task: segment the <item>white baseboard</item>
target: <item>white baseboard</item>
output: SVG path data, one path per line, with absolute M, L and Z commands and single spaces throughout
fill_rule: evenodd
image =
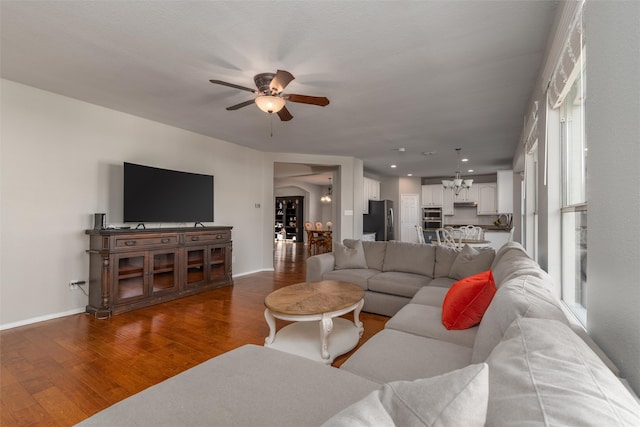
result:
M 232 275 L 233 278 L 243 277 L 244 276 L 261 272 L 273 272 L 274 270 L 274 268 L 266 268 L 264 269 L 260 269 L 252 271 L 244 272 L 236 275 Z
M 85 312 L 85 306 L 80 308 L 74 309 L 68 311 L 41 316 L 36 317 L 19 321 L 0 325 L 0 330 L 4 330 L 27 325 L 44 321 L 76 314 Z M 265 269 L 261 269 L 253 271 L 245 272 L 233 276 L 231 277 L 236 278 L 256 273 L 263 272 L 272 272 L 275 270 L 272 268 Z
M 85 311 L 85 306 L 80 308 L 74 309 L 63 312 L 40 316 L 15 322 L 0 325 L 0 330 L 4 330 L 27 325 L 44 321 L 67 316 L 86 312 Z

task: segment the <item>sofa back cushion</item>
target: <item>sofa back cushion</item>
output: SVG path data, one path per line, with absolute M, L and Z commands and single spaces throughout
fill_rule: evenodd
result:
M 488 394 L 488 369 L 486 364 L 478 364 L 438 376 L 410 381 L 398 381 L 387 383 L 380 389 L 371 393 L 363 399 L 346 408 L 324 423 L 321 427 L 354 426 L 438 426 L 461 425 L 472 427 L 485 425 Z
M 365 252 L 365 256 L 367 263 L 368 268 L 377 270 L 382 272 L 385 255 L 387 245 L 387 241 L 363 241 L 363 245 Z
M 387 242 L 385 241 L 361 241 L 364 251 L 365 258 L 367 266 L 366 268 L 382 271 L 386 248 Z M 352 239 L 344 239 L 343 242 L 345 246 L 351 245 L 358 240 Z
M 404 272 L 417 274 L 433 278 L 434 265 L 435 261 L 435 247 L 431 245 L 391 241 L 387 242 L 382 271 Z
M 367 269 L 367 265 L 363 246 L 361 240 L 351 240 L 342 244 L 334 241 L 333 249 L 335 260 L 334 269 L 338 270 L 343 269 Z
M 499 262 L 504 254 L 509 251 L 513 249 L 518 250 L 528 257 L 527 253 L 523 246 L 519 242 L 511 241 L 501 246 L 496 253 L 494 260 L 491 266 L 492 271 L 498 262 Z
M 451 267 L 456 259 L 460 251 L 446 246 L 439 245 L 435 247 L 435 259 L 434 274 L 434 278 L 448 277 L 451 270 Z
M 507 330 L 503 339 L 496 347 L 487 360 L 489 367 L 489 395 L 487 425 L 498 426 L 537 425 L 590 426 L 640 426 L 640 406 L 624 386 L 580 338 L 562 323 L 546 319 L 521 318 L 516 320 Z
M 494 262 L 492 265 L 492 270 L 497 287 L 499 287 L 510 279 L 522 275 L 534 275 L 542 278 L 546 274 L 533 259 L 532 259 L 523 251 L 513 248 L 502 252 L 498 262 Z
M 476 249 L 466 245 L 458 254 L 452 265 L 449 273 L 449 277 L 459 280 L 482 272 L 488 270 L 489 270 L 495 255 L 495 251 L 492 249 Z
M 472 363 L 484 362 L 494 348 L 502 339 L 505 332 L 514 320 L 521 317 L 543 318 L 555 320 L 568 324 L 568 321 L 558 301 L 551 293 L 544 282 L 537 277 L 525 275 L 510 280 L 497 290 L 480 323 L 474 344 L 472 355 Z

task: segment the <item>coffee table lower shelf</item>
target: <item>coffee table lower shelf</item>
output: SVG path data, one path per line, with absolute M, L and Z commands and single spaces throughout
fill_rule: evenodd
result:
M 273 342 L 269 343 L 265 342 L 265 346 L 289 353 L 294 354 L 322 363 L 331 364 L 337 356 L 347 353 L 357 346 L 362 333 L 362 328 L 356 327 L 354 323 L 347 319 L 341 318 L 333 318 L 333 328 L 327 339 L 327 348 L 329 357 L 326 359 L 322 358 L 321 327 L 317 322 L 298 322 L 285 326 L 276 333 Z

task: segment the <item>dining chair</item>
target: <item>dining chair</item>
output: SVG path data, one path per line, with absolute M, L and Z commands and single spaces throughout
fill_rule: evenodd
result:
M 316 221 L 315 224 L 315 229 L 318 230 L 322 230 L 323 228 L 323 223 L 319 221 Z
M 483 240 L 484 235 L 484 231 L 482 227 L 470 225 L 460 227 L 461 239 L 479 240 Z
M 461 238 L 458 238 L 457 243 L 454 237 L 449 230 L 442 228 L 438 228 L 436 231 L 437 244 L 441 246 L 448 247 L 458 250 L 460 250 L 461 246 Z
M 417 225 L 415 226 L 416 230 L 418 239 L 418 243 L 425 243 L 423 228 L 419 225 Z

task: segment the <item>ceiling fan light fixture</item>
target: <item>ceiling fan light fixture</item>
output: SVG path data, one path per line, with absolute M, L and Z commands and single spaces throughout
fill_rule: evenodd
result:
M 276 96 L 266 95 L 256 97 L 255 101 L 256 105 L 263 111 L 269 113 L 276 113 L 280 111 L 284 107 L 286 102 L 283 98 Z

